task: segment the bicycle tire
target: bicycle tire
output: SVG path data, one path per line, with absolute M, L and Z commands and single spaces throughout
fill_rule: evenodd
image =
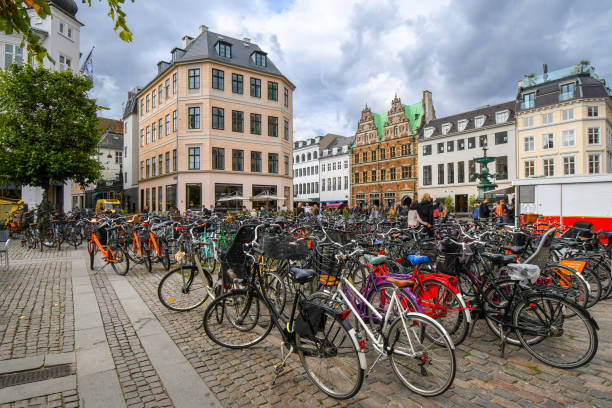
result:
M 595 356 L 598 346 L 598 338 L 596 326 L 585 309 L 575 303 L 553 294 L 537 293 L 526 297 L 516 305 L 513 311 L 513 322 L 517 336 L 523 346 L 532 356 L 546 364 L 554 367 L 566 369 L 580 367 L 588 363 Z M 538 338 L 537 342 L 529 341 L 527 336 L 534 336 Z M 572 359 L 568 357 L 574 354 L 578 355 Z M 580 349 L 586 347 L 583 353 Z M 563 335 L 567 334 L 567 340 Z
M 387 312 L 387 307 L 391 300 L 395 289 L 395 285 L 388 283 L 383 283 L 376 286 L 375 290 L 369 295 L 367 299 L 370 304 L 375 307 L 380 314 L 384 317 Z M 419 310 L 419 308 L 408 295 L 403 292 L 403 289 L 399 289 L 398 293 L 404 310 L 410 312 Z M 371 325 L 380 324 L 380 322 L 370 319 L 366 319 L 365 322 Z M 395 317 L 399 316 L 399 310 L 394 312 Z M 391 323 L 392 319 L 388 322 Z
M 90 256 L 90 270 L 94 270 L 95 254 L 95 248 L 96 250 L 95 244 L 94 242 L 90 242 L 88 247 L 88 251 Z
M 390 345 L 393 351 L 390 356 L 391 364 L 395 374 L 405 386 L 415 393 L 427 397 L 437 396 L 445 392 L 453 383 L 456 372 L 456 358 L 453 343 L 443 327 L 438 322 L 426 315 L 419 313 L 405 313 L 403 317 L 395 320 L 390 327 L 389 334 Z M 439 376 L 435 375 L 441 372 L 448 365 L 448 373 Z M 406 338 L 405 342 L 400 342 L 402 335 Z
M 568 287 L 577 291 L 577 296 L 572 296 L 572 300 L 584 308 L 588 304 L 589 290 L 585 279 L 578 274 L 575 270 L 558 264 L 548 265 L 541 269 L 541 273 L 540 276 L 545 277 L 550 277 L 552 280 L 552 284 L 564 288 L 568 288 Z
M 160 301 L 167 309 L 179 312 L 189 311 L 195 309 L 205 303 L 209 296 L 208 292 L 203 284 L 201 287 L 196 280 L 199 272 L 196 266 L 182 266 L 174 269 L 170 271 L 163 277 L 158 286 L 158 297 Z M 204 268 L 204 274 L 205 284 L 212 289 L 212 280 L 210 274 Z M 178 277 L 179 281 L 175 281 Z
M 163 238 L 160 242 L 159 250 L 160 250 L 161 259 L 160 259 L 163 266 L 166 271 L 169 271 L 170 267 L 170 261 L 168 247 L 167 243 Z
M 115 262 L 110 262 L 111 266 L 115 272 L 119 275 L 124 276 L 129 272 L 129 258 L 125 251 L 122 247 L 118 247 L 113 249 L 112 250 L 115 258 Z
M 361 388 L 365 377 L 365 359 L 361 353 L 358 341 L 354 330 L 347 321 L 340 319 L 337 314 L 323 308 L 322 312 L 325 317 L 325 325 L 321 331 L 311 336 L 301 336 L 296 333 L 296 341 L 297 351 L 304 370 L 313 383 L 323 392 L 333 398 L 342 400 L 350 398 L 357 394 Z M 337 386 L 330 384 L 341 380 L 346 380 L 346 385 Z
M 217 298 L 207 306 L 203 319 L 203 325 L 206 333 L 213 342 L 221 346 L 232 349 L 241 349 L 250 347 L 262 341 L 270 332 L 273 326 L 273 321 L 270 316 L 270 312 L 266 304 L 258 295 L 243 289 L 235 289 Z
M 590 308 L 594 306 L 600 299 L 602 295 L 602 285 L 600 280 L 596 273 L 590 269 L 587 264 L 583 270 L 582 275 L 586 281 L 589 285 L 589 294 L 588 299 L 586 304 L 586 308 Z
M 150 273 L 152 272 L 152 262 L 150 252 L 148 245 L 141 241 L 140 245 L 141 245 L 142 256 L 143 258 L 143 262 L 147 271 Z
M 482 313 L 485 321 L 494 335 L 501 339 L 504 327 L 500 327 L 499 319 L 500 321 L 503 315 L 504 317 L 508 307 L 514 307 L 508 303 L 514 286 L 518 282 L 508 279 L 501 279 L 491 282 L 489 286 L 483 295 L 483 309 Z M 511 315 L 508 315 L 508 321 L 504 323 L 508 325 L 508 331 L 504 334 L 506 343 L 519 346 L 520 343 L 513 330 L 510 329 L 511 321 Z

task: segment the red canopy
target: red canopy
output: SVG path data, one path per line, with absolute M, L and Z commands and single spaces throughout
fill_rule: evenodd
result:
M 331 203 L 326 205 L 328 209 L 335 210 L 335 209 L 339 209 L 345 206 L 345 203 Z

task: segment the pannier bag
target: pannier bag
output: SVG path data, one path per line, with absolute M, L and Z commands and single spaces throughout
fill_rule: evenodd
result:
M 294 323 L 295 332 L 302 337 L 313 338 L 315 337 L 317 333 L 323 331 L 325 327 L 327 317 L 319 305 L 303 300 L 299 303 L 301 304 L 300 312 Z

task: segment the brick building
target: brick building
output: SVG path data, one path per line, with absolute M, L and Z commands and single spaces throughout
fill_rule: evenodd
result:
M 435 117 L 431 92 L 423 91 L 422 101 L 409 105 L 402 104 L 401 99 L 396 96 L 392 101 L 390 110 L 383 114 L 373 113 L 367 105 L 362 112 L 352 148 L 351 161 L 352 180 L 351 191 L 351 204 L 360 206 L 379 205 L 394 205 L 406 196 L 412 197 L 418 189 L 417 152 L 417 136 L 423 124 Z

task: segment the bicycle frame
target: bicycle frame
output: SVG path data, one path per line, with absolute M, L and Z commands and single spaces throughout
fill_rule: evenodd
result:
M 106 250 L 100 242 L 95 233 L 96 232 L 92 232 L 92 238 L 89 242 L 94 244 L 94 247 L 91 249 L 95 252 L 99 250 L 102 254 L 107 262 L 108 263 L 116 263 L 117 260 L 111 248 L 109 243 L 106 244 Z

